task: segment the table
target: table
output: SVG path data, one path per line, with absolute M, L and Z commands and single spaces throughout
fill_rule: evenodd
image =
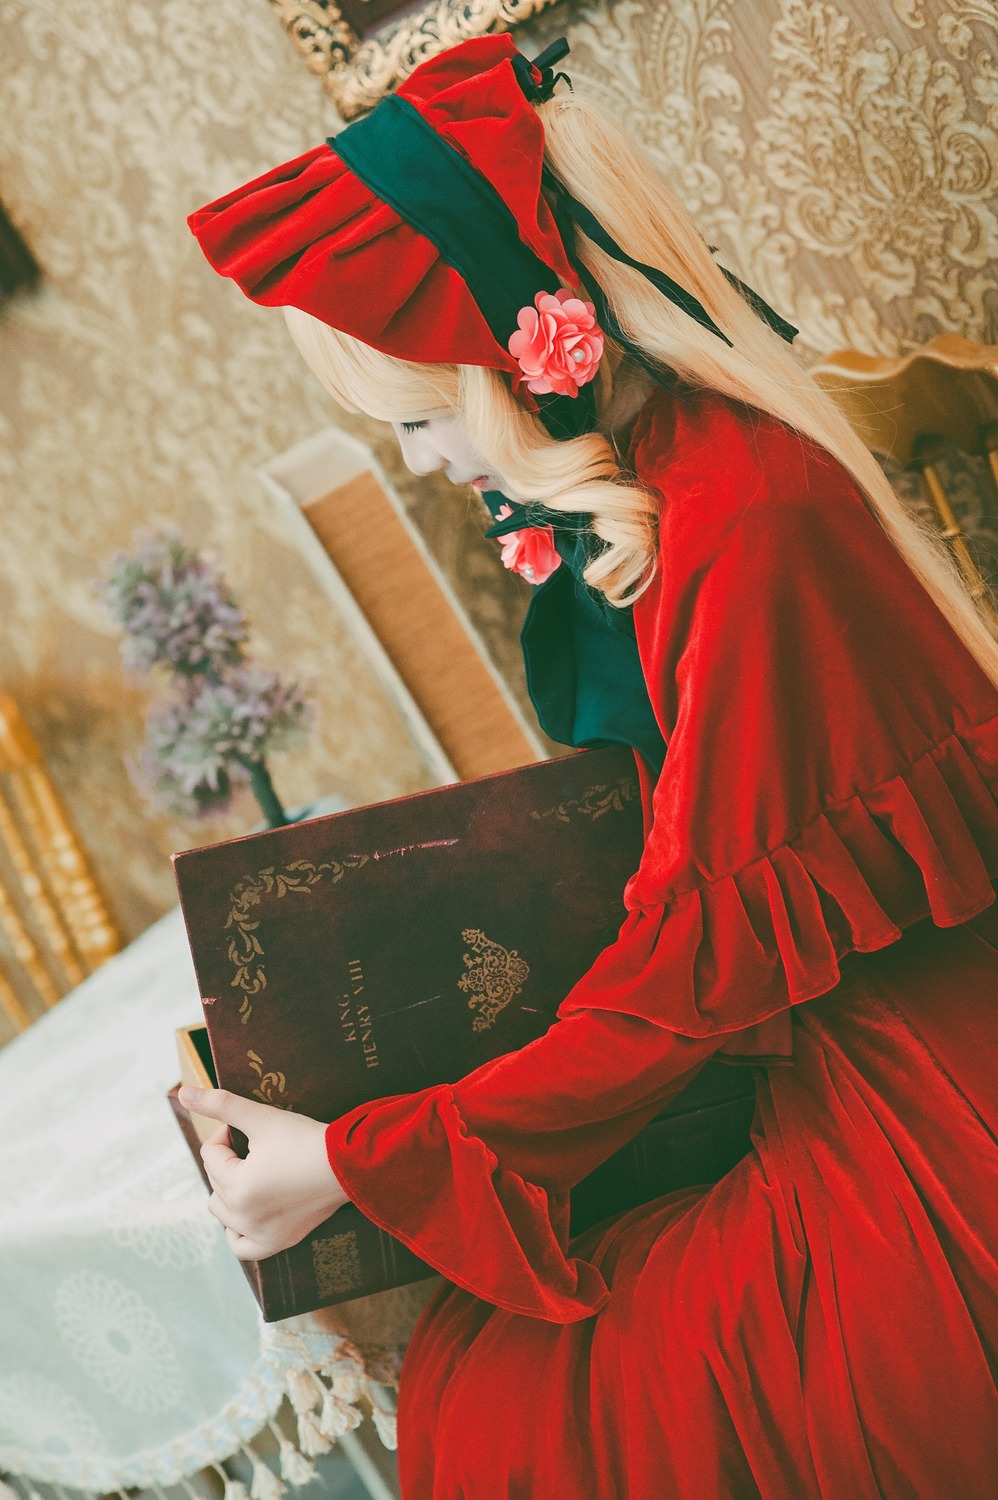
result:
M 405 1340 L 435 1281 L 275 1325 L 265 1325 L 219 1225 L 206 1211 L 205 1190 L 164 1095 L 179 1075 L 173 1031 L 202 1013 L 179 910 L 169 913 L 0 1053 L 0 1471 L 102 1494 L 126 1486 L 170 1485 L 242 1450 L 291 1393 L 310 1433 L 321 1419 L 330 1431 L 357 1422 L 365 1399 L 376 1401 L 379 1432 L 393 1442 L 384 1384 L 396 1378 Z

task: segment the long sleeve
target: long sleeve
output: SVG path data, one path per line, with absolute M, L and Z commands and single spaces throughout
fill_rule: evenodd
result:
M 836 987 L 844 955 L 884 948 L 926 916 L 941 926 L 961 924 L 993 902 L 998 860 L 998 692 L 894 548 L 846 472 L 823 450 L 711 393 L 651 418 L 635 434 L 635 462 L 663 488 L 658 578 L 634 611 L 639 647 L 669 747 L 641 865 L 624 895 L 629 914 L 620 935 L 573 991 L 561 1014 L 592 1004 L 650 1016 L 686 1036 L 738 1033 Z
M 663 496 L 657 576 L 633 612 L 645 678 L 668 750 L 651 798 L 644 856 L 625 893 L 626 918 L 620 933 L 563 1001 L 548 1035 L 454 1085 L 364 1106 L 328 1128 L 329 1162 L 358 1206 L 453 1280 L 495 1304 L 560 1322 L 585 1317 L 601 1307 L 606 1290 L 592 1265 L 566 1258 L 565 1189 L 635 1133 L 714 1050 L 767 1053 L 775 1030 L 789 1039 L 789 1008 L 835 989 L 845 955 L 885 947 L 920 919 L 955 926 L 993 903 L 998 852 L 998 692 L 904 563 L 846 473 L 830 456 L 777 423 L 706 392 L 682 405 L 651 407 L 634 428 L 633 463 L 639 478 Z
M 327 1147 L 331 1165 L 352 1201 L 372 1220 L 388 1230 L 456 1284 L 501 1307 L 558 1322 L 573 1321 L 597 1312 L 607 1299 L 605 1283 L 591 1264 L 567 1256 L 569 1189 L 639 1131 L 694 1075 L 719 1042 L 676 1037 L 650 1022 L 629 1016 L 588 1012 L 554 1024 L 542 1038 L 473 1072 L 459 1082 L 360 1106 L 327 1128 Z

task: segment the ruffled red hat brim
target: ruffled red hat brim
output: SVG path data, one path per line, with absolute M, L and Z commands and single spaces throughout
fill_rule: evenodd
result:
M 258 304 L 292 306 L 388 355 L 416 362 L 467 364 L 497 369 L 508 374 L 524 405 L 536 405 L 519 383 L 522 371 L 507 349 L 497 341 L 461 276 L 444 260 L 439 250 L 369 189 L 337 156 L 334 143 L 318 146 L 193 212 L 187 221 L 212 267 Z M 521 239 L 566 284 L 577 280 L 541 188 L 544 143 L 543 126 L 522 90 L 512 63 L 517 48 L 506 35 L 473 39 L 423 64 L 399 90 L 430 126 L 488 182 L 514 216 Z

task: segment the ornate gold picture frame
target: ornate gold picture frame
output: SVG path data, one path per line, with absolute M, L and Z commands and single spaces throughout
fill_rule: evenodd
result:
M 310 70 L 321 76 L 341 115 L 348 120 L 368 110 L 424 60 L 469 37 L 508 31 L 561 0 L 427 0 L 413 5 L 412 0 L 341 0 L 268 0 Z M 365 11 L 373 18 L 369 26 L 362 24 Z

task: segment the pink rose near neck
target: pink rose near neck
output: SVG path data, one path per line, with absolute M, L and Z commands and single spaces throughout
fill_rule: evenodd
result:
M 534 394 L 555 394 L 576 397 L 580 387 L 594 378 L 603 355 L 604 337 L 595 320 L 593 304 L 579 299 L 566 289 L 554 293 L 538 292 L 533 307 L 524 307 L 518 314 L 518 330 L 509 338 L 508 347 L 526 377 L 525 385 Z
M 561 563 L 561 558 L 555 547 L 553 529 L 551 525 L 532 527 L 509 533 L 501 538 L 501 559 L 505 567 L 521 575 L 532 585 L 540 586 L 554 573 Z M 512 507 L 505 503 L 496 514 L 496 520 L 502 520 L 513 514 Z

